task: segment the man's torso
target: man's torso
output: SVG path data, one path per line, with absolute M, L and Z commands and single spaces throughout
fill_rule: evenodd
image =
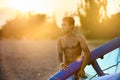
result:
M 82 49 L 80 43 L 79 38 L 80 37 L 75 35 L 69 38 L 66 38 L 65 36 L 61 38 L 61 45 L 64 52 L 64 60 L 65 64 L 69 65 L 71 63 L 77 59 L 77 58 L 81 56 Z

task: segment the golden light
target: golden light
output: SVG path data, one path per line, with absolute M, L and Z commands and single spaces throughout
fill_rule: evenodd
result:
M 75 11 L 77 5 L 76 5 L 79 0 L 74 0 L 76 1 L 72 0 L 64 0 L 66 1 L 60 0 L 6 0 L 7 4 L 7 6 L 13 9 L 19 11 L 17 12 L 21 11 L 21 12 L 26 14 L 26 13 L 30 12 L 34 14 L 41 13 L 42 13 L 52 16 L 54 14 L 56 15 L 57 21 L 58 22 L 60 22 L 60 20 L 64 15 L 66 11 L 70 11 L 68 12 L 72 11 L 71 12 Z
M 13 9 L 18 10 L 24 13 L 32 12 L 33 13 L 44 13 L 49 15 L 50 14 L 54 11 L 54 8 L 52 3 L 48 3 L 50 2 L 47 0 L 9 0 L 8 2 L 8 6 Z
M 23 0 L 18 0 L 20 1 L 16 0 L 11 0 L 13 1 L 9 1 L 9 7 L 16 10 L 19 10 L 26 13 L 30 10 L 30 5 L 25 3 L 27 3 L 27 0 L 25 0 L 23 3 Z
M 120 1 L 118 0 L 107 0 L 107 4 L 108 2 L 107 7 L 107 16 L 110 17 L 112 17 L 110 16 L 116 13 L 120 12 Z
M 106 16 L 107 16 L 105 10 L 103 6 L 101 6 L 99 11 L 100 17 L 99 22 L 101 23 Z
M 75 12 L 77 8 L 76 8 L 78 3 L 82 3 L 85 7 L 86 5 L 84 1 L 85 0 L 3 0 L 3 2 L 5 6 L 15 10 L 19 12 L 19 11 L 22 12 L 22 16 L 24 13 L 25 15 L 29 13 L 28 12 L 35 14 L 40 13 L 41 13 L 45 14 L 49 16 L 53 16 L 54 13 L 55 15 L 57 24 L 59 25 L 61 24 L 61 20 L 63 16 L 64 16 L 66 12 L 71 13 L 71 12 Z M 118 12 L 120 12 L 120 1 L 118 0 L 107 0 L 107 3 L 106 12 L 103 7 L 100 8 L 100 12 L 99 12 L 101 17 L 100 21 L 101 21 L 107 16 L 109 17 L 114 14 Z M 0 7 L 1 5 L 3 3 L 0 3 Z M 101 0 L 99 1 L 103 1 L 105 0 Z M 94 0 L 97 1 L 99 0 Z

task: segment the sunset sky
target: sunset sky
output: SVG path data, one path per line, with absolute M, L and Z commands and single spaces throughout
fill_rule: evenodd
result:
M 58 23 L 65 13 L 66 12 L 74 12 L 76 9 L 76 4 L 81 0 L 0 0 L 0 26 L 4 24 L 7 21 L 5 20 L 13 19 L 15 16 L 16 15 L 16 11 L 19 11 L 25 14 L 27 14 L 29 12 L 36 13 L 34 14 L 39 13 L 43 13 L 48 15 L 52 15 L 54 12 L 56 15 L 57 21 Z M 108 15 L 110 15 L 114 14 L 118 12 L 120 12 L 120 0 L 108 0 L 108 12 L 107 10 Z

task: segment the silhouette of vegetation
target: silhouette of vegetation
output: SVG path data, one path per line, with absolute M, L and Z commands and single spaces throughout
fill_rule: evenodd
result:
M 78 5 L 77 10 L 75 14 L 72 14 L 72 12 L 71 12 L 72 16 L 78 16 L 80 20 L 81 26 L 82 27 L 75 27 L 74 31 L 77 33 L 83 33 L 87 38 L 98 39 L 108 39 L 113 38 L 119 36 L 120 36 L 120 30 L 119 32 L 120 24 L 119 26 L 120 20 L 120 13 L 115 14 L 111 16 L 111 18 L 110 19 L 107 15 L 107 0 L 79 0 L 81 1 Z M 53 20 L 50 22 L 48 17 L 44 14 L 39 14 L 33 15 L 29 14 L 28 17 L 29 18 L 24 17 L 20 18 L 22 17 L 16 16 L 17 17 L 13 20 L 7 21 L 5 25 L 3 25 L 1 30 L 0 31 L 0 35 L 2 40 L 4 38 L 21 39 L 33 39 L 37 40 L 42 39 L 54 39 L 63 34 L 60 29 L 56 24 L 54 17 L 53 16 Z M 100 13 L 100 9 L 103 8 L 103 13 Z
M 105 38 L 103 39 L 113 38 L 119 36 L 120 36 L 120 30 L 119 32 L 120 24 L 119 26 L 120 20 L 120 13 L 116 14 L 115 13 L 112 17 L 111 15 L 111 18 L 107 17 L 106 12 L 107 1 L 106 0 L 100 1 L 102 0 L 80 0 L 81 2 L 82 3 L 78 4 L 78 8 L 76 13 L 74 14 L 77 15 L 80 19 L 81 27 L 84 32 L 86 37 L 89 38 L 98 38 L 102 39 Z M 104 16 L 103 18 L 102 14 L 100 14 L 100 11 L 99 13 L 101 7 L 103 8 L 104 12 Z M 86 3 L 83 3 L 84 2 Z
M 22 17 L 22 18 L 18 16 L 13 20 L 7 21 L 5 25 L 3 25 L 1 30 L 0 31 L 1 36 L 2 40 L 4 38 L 11 39 L 9 38 L 14 39 L 31 39 L 35 40 L 46 39 L 53 39 L 60 35 L 61 33 L 61 29 L 60 31 L 59 27 L 57 27 L 56 23 L 51 21 L 51 22 L 47 20 L 49 19 L 46 15 L 42 14 L 31 15 L 31 13 L 28 18 L 24 17 Z

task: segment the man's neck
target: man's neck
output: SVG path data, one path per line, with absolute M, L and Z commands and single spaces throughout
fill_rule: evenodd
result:
M 74 34 L 71 30 L 71 32 L 66 33 L 66 37 L 70 37 L 74 35 Z

